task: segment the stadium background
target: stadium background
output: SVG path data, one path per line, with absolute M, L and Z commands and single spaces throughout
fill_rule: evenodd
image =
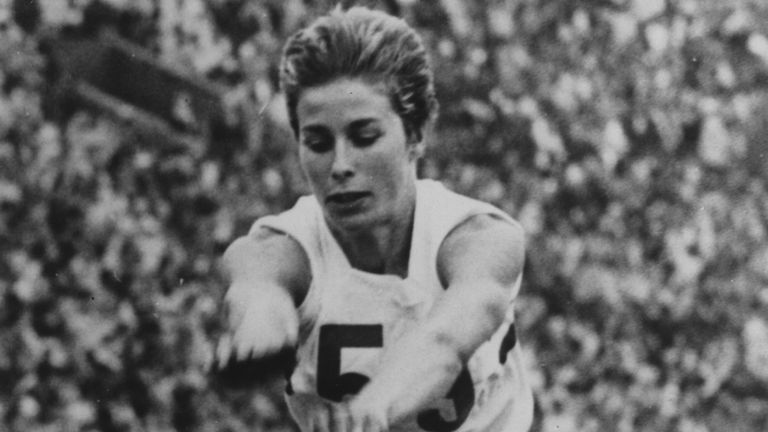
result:
M 516 309 L 537 400 L 535 431 L 768 431 L 768 193 L 766 186 L 768 131 L 768 6 L 764 1 L 666 0 L 412 0 L 400 2 L 401 14 L 422 32 L 433 54 L 441 113 L 422 174 L 443 180 L 454 190 L 494 203 L 522 221 L 530 238 L 523 292 Z M 295 150 L 275 82 L 280 47 L 288 35 L 331 2 L 291 0 L 106 0 L 0 0 L 0 414 L 4 431 L 292 431 L 281 401 L 282 379 L 264 379 L 254 390 L 225 390 L 203 372 L 208 340 L 219 330 L 218 303 L 225 287 L 217 272 L 217 260 L 227 244 L 259 216 L 286 209 L 306 188 L 296 169 Z M 141 134 L 99 111 L 60 106 L 42 34 L 65 28 L 88 33 L 106 27 L 152 52 L 159 62 L 209 79 L 224 89 L 226 127 L 204 151 L 148 144 Z

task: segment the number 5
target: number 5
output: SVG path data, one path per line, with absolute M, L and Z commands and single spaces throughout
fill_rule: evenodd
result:
M 317 392 L 321 397 L 340 403 L 345 395 L 358 393 L 370 379 L 364 375 L 352 372 L 341 374 L 341 348 L 374 348 L 383 346 L 383 327 L 379 325 L 344 325 L 326 324 L 321 327 L 319 337 L 319 345 L 317 367 Z
M 357 394 L 369 380 L 367 376 L 353 372 L 341 373 L 341 349 L 346 348 L 378 348 L 383 347 L 383 325 L 355 325 L 327 324 L 320 327 L 317 369 L 317 392 L 322 397 L 335 402 L 341 402 L 344 396 L 351 394 Z M 474 388 L 469 371 L 464 367 L 446 397 L 452 400 L 456 414 L 456 419 L 452 421 L 445 420 L 437 409 L 429 409 L 418 414 L 417 421 L 419 427 L 429 432 L 450 432 L 458 429 L 468 416 L 475 400 Z

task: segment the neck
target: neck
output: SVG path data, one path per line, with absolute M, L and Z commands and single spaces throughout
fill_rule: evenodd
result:
M 393 217 L 368 229 L 351 232 L 335 229 L 331 229 L 352 267 L 367 272 L 379 274 L 393 274 L 404 278 L 407 277 L 410 254 L 410 247 L 414 221 L 416 196 L 414 187 L 398 209 L 392 213 Z

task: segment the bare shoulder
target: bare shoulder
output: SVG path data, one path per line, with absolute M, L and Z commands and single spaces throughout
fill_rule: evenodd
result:
M 262 228 L 256 232 L 238 238 L 228 247 L 223 256 L 222 261 L 225 273 L 228 277 L 231 284 L 244 283 L 254 286 L 266 285 L 279 286 L 289 291 L 296 304 L 301 303 L 311 282 L 311 271 L 308 257 L 299 242 L 287 234 L 267 228 Z
M 438 274 L 443 285 L 447 286 L 458 280 L 473 280 L 490 279 L 506 286 L 514 283 L 522 270 L 525 254 L 525 236 L 523 228 L 515 220 L 509 220 L 493 214 L 479 214 L 469 218 L 453 229 L 443 242 L 438 252 Z

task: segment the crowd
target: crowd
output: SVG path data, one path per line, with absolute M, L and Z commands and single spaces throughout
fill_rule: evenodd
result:
M 520 220 L 529 237 L 523 290 L 517 304 L 519 331 L 537 398 L 535 431 L 768 431 L 768 121 L 768 8 L 759 1 L 674 0 L 578 1 L 554 0 L 400 1 L 402 15 L 421 31 L 432 51 L 441 111 L 421 173 L 443 181 L 452 189 L 495 204 Z M 210 340 L 220 328 L 219 301 L 225 288 L 217 261 L 229 241 L 244 233 L 256 217 L 286 209 L 306 188 L 296 166 L 295 149 L 274 79 L 283 38 L 331 1 L 209 0 L 25 2 L 0 0 L 0 347 L 0 417 L 5 431 L 292 431 L 282 400 L 282 377 L 266 377 L 251 389 L 224 389 L 204 371 Z M 110 17 L 123 36 L 155 53 L 160 60 L 222 84 L 234 123 L 248 132 L 211 143 L 205 153 L 146 147 L 114 119 L 86 110 L 61 118 L 48 103 L 52 85 L 46 57 L 38 48 L 39 29 L 81 25 L 94 17 Z M 19 12 L 23 3 L 39 5 L 36 20 Z

